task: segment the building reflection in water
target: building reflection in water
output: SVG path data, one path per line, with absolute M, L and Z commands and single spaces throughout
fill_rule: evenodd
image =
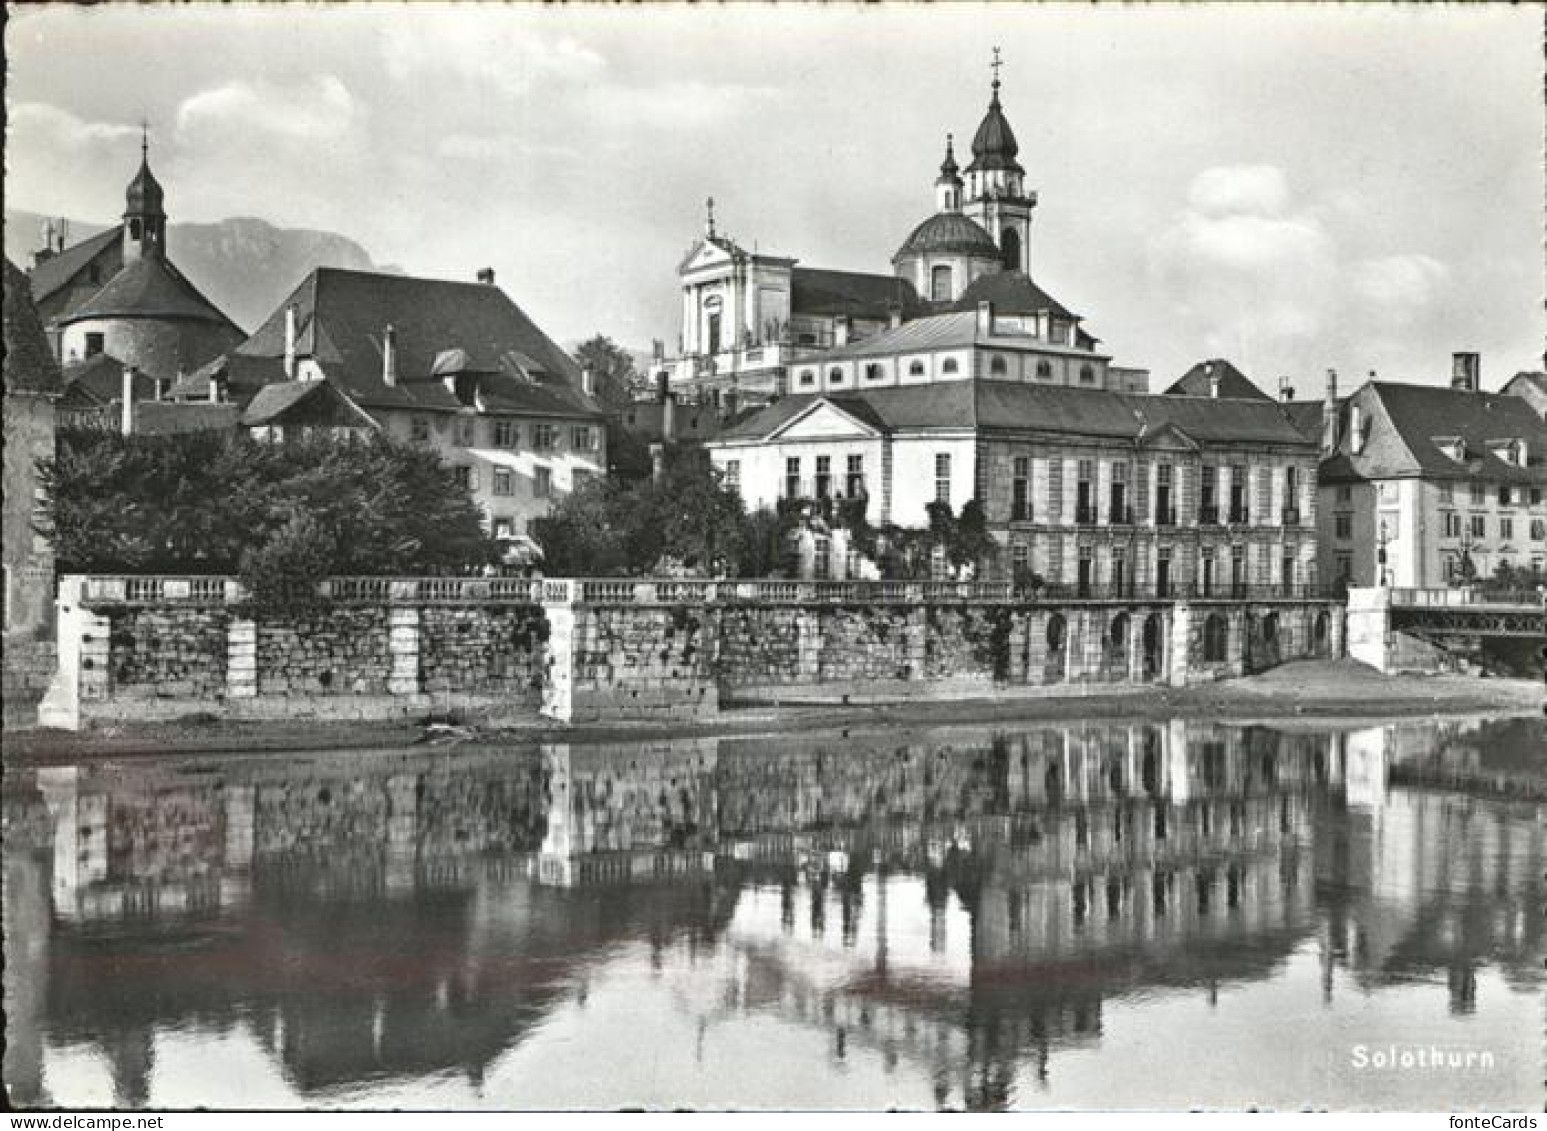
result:
M 1471 771 L 1521 738 L 1471 729 L 1279 730 L 1176 722 L 842 734 L 464 751 L 189 760 L 38 769 L 6 778 L 6 1082 L 16 1103 L 70 1102 L 51 1085 L 50 1050 L 89 1045 L 110 1070 L 117 1105 L 150 1104 L 158 1032 L 248 1030 L 305 1104 L 380 1082 L 457 1072 L 476 1093 L 495 1059 L 528 1039 L 622 953 L 640 947 L 703 1043 L 730 1017 L 770 1016 L 819 1040 L 835 1070 L 860 1053 L 928 1082 L 936 1104 L 977 1108 L 1036 1105 L 1062 1050 L 1099 1047 L 1109 1003 L 1177 989 L 1214 995 L 1222 985 L 1263 981 L 1307 943 L 1321 956 L 1325 995 L 1342 968 L 1368 989 L 1441 972 L 1453 1012 L 1475 1010 L 1478 968 L 1494 964 L 1517 990 L 1540 989 L 1542 828 L 1534 810 L 1444 789 L 1394 786 L 1400 766 Z M 241 1103 L 212 1080 L 208 1103 Z

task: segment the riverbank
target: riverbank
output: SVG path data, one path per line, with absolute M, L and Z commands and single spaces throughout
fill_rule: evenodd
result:
M 426 726 L 423 721 L 371 723 L 307 721 L 234 722 L 197 717 L 169 722 L 100 727 L 80 732 L 35 729 L 5 732 L 3 744 L 5 760 L 46 762 L 181 753 L 221 753 L 385 749 L 440 742 L 628 741 L 664 737 L 728 736 L 867 725 L 901 725 L 913 728 L 952 724 L 1189 717 L 1237 721 L 1315 719 L 1354 721 L 1398 716 L 1539 714 L 1547 700 L 1542 684 L 1521 679 L 1481 679 L 1474 676 L 1386 676 L 1351 660 L 1293 662 L 1258 675 L 1185 688 L 1085 686 L 948 701 L 843 702 L 839 700 L 737 704 L 713 720 L 677 724 L 627 723 L 565 727 L 537 717 L 525 725 L 496 729 Z

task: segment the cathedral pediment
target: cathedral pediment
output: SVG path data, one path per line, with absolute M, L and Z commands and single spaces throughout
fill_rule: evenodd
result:
M 877 438 L 882 432 L 873 425 L 864 421 L 830 401 L 823 399 L 814 402 L 769 435 L 768 440 L 830 439 L 847 438 Z

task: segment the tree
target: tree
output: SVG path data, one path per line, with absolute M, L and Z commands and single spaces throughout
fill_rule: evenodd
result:
M 638 371 L 631 355 L 605 335 L 597 334 L 577 347 L 574 356 L 581 367 L 592 370 L 595 382 L 595 398 L 605 411 L 616 414 L 631 402 L 635 388 L 643 384 L 644 378 Z

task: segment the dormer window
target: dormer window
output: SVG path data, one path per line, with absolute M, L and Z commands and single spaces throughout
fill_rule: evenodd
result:
M 1450 459 L 1456 462 L 1464 462 L 1466 458 L 1466 448 L 1465 441 L 1459 437 L 1436 437 L 1434 441 L 1441 451 Z
M 1494 455 L 1501 460 L 1514 466 L 1523 467 L 1527 465 L 1527 449 L 1524 441 L 1516 438 L 1504 441 L 1491 442 L 1489 446 Z

